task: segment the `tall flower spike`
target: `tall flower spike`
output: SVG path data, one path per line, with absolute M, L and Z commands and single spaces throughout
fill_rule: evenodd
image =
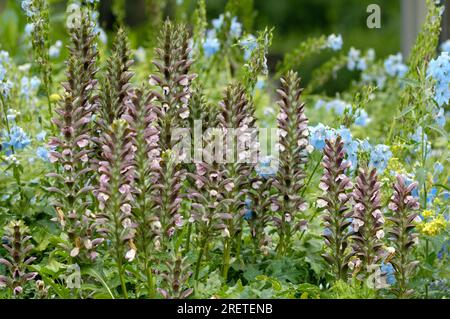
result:
M 0 264 L 6 267 L 9 276 L 0 275 L 0 288 L 4 287 L 9 288 L 14 296 L 21 295 L 27 282 L 33 280 L 37 274 L 36 272 L 27 272 L 27 267 L 37 258 L 29 256 L 31 251 L 34 247 L 29 242 L 31 236 L 25 235 L 28 231 L 22 221 L 11 221 L 5 230 L 5 235 L 2 239 L 4 243 L 3 246 L 10 255 L 0 259 Z
M 181 168 L 174 153 L 169 150 L 162 153 L 161 160 L 158 165 L 154 167 L 157 177 L 152 194 L 152 199 L 155 204 L 155 212 L 161 227 L 160 234 L 156 240 L 158 242 L 157 245 L 162 244 L 167 247 L 168 242 L 183 225 L 183 217 L 180 211 L 181 202 L 184 195 L 182 192 L 182 183 L 186 176 L 185 170 Z
M 189 267 L 186 262 L 186 258 L 183 259 L 181 256 L 177 255 L 178 256 L 172 256 L 173 259 L 167 263 L 168 269 L 162 274 L 163 280 L 163 284 L 168 288 L 158 288 L 158 292 L 166 299 L 184 299 L 188 297 L 193 293 L 193 289 L 189 288 L 185 289 L 189 278 L 192 273 L 187 271 Z
M 226 201 L 225 202 L 227 191 L 225 188 L 225 179 L 218 163 L 206 157 L 203 161 L 195 164 L 195 173 L 189 174 L 191 187 L 188 193 L 188 197 L 191 201 L 191 215 L 188 221 L 195 224 L 197 230 L 199 245 L 199 250 L 197 258 L 194 280 L 197 280 L 203 257 L 207 255 L 208 247 L 210 243 L 220 231 L 224 237 L 229 237 L 229 233 L 225 222 L 233 217 L 227 212 Z M 202 150 L 205 156 L 211 156 L 211 154 L 215 154 L 222 145 L 223 137 L 223 131 L 217 128 L 215 128 L 205 133 L 202 143 Z
M 117 33 L 116 37 L 113 44 L 112 55 L 107 61 L 105 74 L 102 80 L 102 89 L 100 95 L 99 120 L 105 125 L 111 125 L 114 120 L 120 119 L 126 110 L 124 101 L 131 86 L 130 80 L 134 74 L 129 70 L 134 61 L 130 58 L 131 54 L 127 37 L 127 35 L 124 29 L 120 28 Z
M 326 144 L 322 164 L 324 168 L 324 174 L 321 179 L 319 187 L 323 190 L 323 195 L 318 198 L 317 206 L 323 210 L 323 217 L 325 230 L 323 236 L 328 247 L 328 251 L 323 256 L 327 262 L 331 265 L 335 276 L 337 280 L 346 280 L 348 269 L 348 263 L 353 254 L 349 252 L 348 238 L 350 234 L 347 230 L 351 223 L 350 219 L 352 212 L 348 210 L 351 198 L 349 191 L 352 187 L 352 183 L 346 173 L 346 171 L 352 163 L 344 161 L 345 155 L 343 139 L 339 136 L 334 141 L 326 140 Z
M 135 134 L 135 144 L 136 148 L 135 157 L 135 199 L 133 202 L 132 212 L 137 225 L 136 230 L 136 241 L 138 265 L 141 271 L 146 277 L 146 286 L 149 298 L 154 298 L 156 293 L 155 282 L 151 267 L 153 261 L 154 249 L 159 247 L 155 244 L 155 238 L 161 235 L 161 229 L 155 203 L 152 199 L 159 176 L 158 171 L 161 163 L 159 144 L 159 132 L 155 126 L 157 116 L 152 109 L 152 97 L 149 95 L 146 99 L 140 90 L 129 91 L 126 100 L 127 113 L 124 117 L 132 128 Z
M 223 183 L 225 190 L 226 211 L 230 216 L 225 222 L 227 234 L 224 239 L 224 246 L 223 277 L 227 278 L 228 269 L 230 261 L 233 240 L 235 241 L 236 249 L 236 255 L 239 259 L 240 255 L 239 248 L 241 245 L 243 218 L 245 211 L 243 205 L 248 186 L 248 180 L 245 178 L 252 173 L 257 159 L 258 150 L 257 131 L 255 127 L 254 108 L 248 99 L 245 93 L 245 89 L 241 84 L 227 86 L 223 100 L 219 103 L 220 112 L 218 117 L 219 127 L 224 133 L 224 144 L 225 163 L 220 165 L 220 169 L 224 179 Z
M 397 175 L 394 185 L 394 193 L 389 204 L 389 209 L 393 212 L 392 217 L 387 217 L 393 224 L 392 229 L 387 233 L 393 240 L 395 251 L 393 258 L 389 261 L 394 266 L 397 286 L 392 291 L 399 297 L 402 298 L 410 296 L 413 292 L 408 286 L 409 280 L 412 276 L 419 261 L 412 260 L 411 255 L 411 250 L 413 246 L 418 240 L 418 235 L 414 230 L 414 220 L 419 214 L 415 212 L 419 209 L 419 201 L 410 194 L 417 187 L 417 183 L 413 183 L 406 187 L 404 179 L 401 175 Z
M 97 70 L 95 65 L 98 52 L 95 43 L 96 37 L 93 31 L 88 12 L 82 11 L 80 21 L 74 28 L 69 30 L 72 42 L 66 73 L 67 81 L 62 84 L 65 90 L 64 99 L 60 108 L 56 109 L 57 117 L 53 119 L 61 134 L 51 139 L 49 145 L 55 148 L 50 154 L 50 161 L 55 164 L 55 172 L 48 175 L 55 180 L 54 186 L 48 189 L 55 194 L 54 205 L 56 209 L 58 219 L 63 229 L 68 234 L 69 243 L 63 247 L 70 252 L 71 257 L 95 259 L 97 255 L 94 249 L 102 240 L 93 238 L 94 230 L 93 221 L 95 217 L 87 208 L 90 201 L 92 169 L 90 165 L 90 160 L 92 153 L 89 124 L 91 120 L 92 111 L 96 108 L 93 93 L 97 83 L 95 77 Z
M 158 123 L 161 133 L 160 140 L 160 144 L 162 151 L 172 148 L 177 141 L 172 141 L 172 129 L 178 127 L 186 127 L 189 110 L 188 105 L 191 95 L 190 87 L 191 81 L 195 78 L 195 74 L 189 74 L 190 67 L 193 62 L 189 57 L 190 50 L 189 45 L 189 36 L 184 25 L 174 26 L 166 20 L 159 39 L 160 47 L 155 50 L 157 60 L 153 62 L 157 69 L 159 74 L 150 76 L 149 84 L 154 88 L 152 95 L 156 97 L 155 106 L 159 114 Z
M 278 229 L 279 241 L 277 248 L 279 254 L 284 255 L 290 249 L 291 239 L 295 232 L 301 229 L 306 229 L 307 223 L 302 212 L 306 210 L 307 206 L 300 193 L 304 185 L 305 171 L 305 165 L 307 161 L 309 148 L 308 135 L 308 120 L 304 112 L 304 104 L 300 99 L 302 91 L 297 73 L 290 71 L 285 78 L 281 78 L 281 89 L 276 90 L 282 99 L 277 102 L 280 107 L 280 112 L 278 116 L 278 134 L 279 142 L 278 146 L 279 152 L 280 164 L 277 176 L 273 184 L 277 190 L 279 196 L 275 203 L 279 207 L 278 216 L 274 216 L 274 222 Z
M 356 180 L 353 196 L 354 201 L 352 227 L 353 233 L 351 237 L 353 240 L 353 248 L 356 256 L 367 269 L 363 269 L 363 274 L 367 276 L 371 273 L 378 269 L 383 257 L 383 244 L 382 240 L 384 236 L 384 232 L 383 228 L 385 220 L 381 211 L 381 204 L 380 183 L 378 182 L 376 169 L 370 170 L 366 168 L 360 170 Z
M 116 263 L 124 297 L 127 298 L 127 294 L 124 271 L 124 267 L 125 259 L 131 261 L 135 258 L 136 252 L 136 248 L 133 241 L 135 233 L 135 226 L 132 221 L 131 204 L 133 200 L 132 190 L 134 179 L 134 134 L 124 119 L 114 121 L 109 132 L 105 132 L 102 138 L 102 159 L 99 164 L 100 183 L 98 188 L 95 193 L 99 202 L 99 208 L 101 212 L 98 217 L 98 221 L 102 226 L 101 230 L 111 242 L 111 246 L 114 252 L 114 258 Z
M 272 184 L 277 173 L 278 168 L 276 158 L 264 157 L 255 168 L 257 175 L 256 177 L 250 179 L 251 186 L 248 191 L 249 195 L 245 200 L 244 204 L 245 210 L 244 219 L 249 223 L 251 235 L 254 243 L 254 256 L 256 261 L 257 252 L 261 250 L 265 256 L 269 253 L 269 245 L 272 237 L 267 234 L 265 229 L 270 223 L 272 219 L 272 215 L 270 211 L 273 207 L 273 203 Z

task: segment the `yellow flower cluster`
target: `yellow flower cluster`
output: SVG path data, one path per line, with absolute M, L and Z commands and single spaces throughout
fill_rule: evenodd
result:
M 405 170 L 402 164 L 399 160 L 399 159 L 395 157 L 391 157 L 388 162 L 387 169 L 388 172 L 393 171 L 394 171 L 398 174 L 402 174 L 405 173 Z
M 447 222 L 443 216 L 442 215 L 438 215 L 438 216 L 428 221 L 425 221 L 417 225 L 417 229 L 423 234 L 429 236 L 436 236 L 438 235 L 446 228 Z M 431 211 L 427 210 L 423 212 L 423 216 L 427 219 L 426 215 L 430 216 L 430 218 L 433 214 L 433 212 Z

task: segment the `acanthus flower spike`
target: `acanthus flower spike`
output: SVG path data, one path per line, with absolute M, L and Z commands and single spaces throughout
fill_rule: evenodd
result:
M 353 213 L 349 210 L 352 198 L 350 192 L 353 186 L 349 178 L 346 174 L 351 163 L 345 161 L 344 143 L 341 137 L 337 136 L 336 140 L 326 140 L 323 155 L 322 165 L 324 169 L 324 173 L 320 181 L 320 187 L 323 193 L 318 199 L 318 206 L 323 212 L 322 216 L 325 229 L 323 235 L 325 243 L 328 247 L 326 253 L 322 255 L 327 262 L 331 265 L 336 280 L 346 280 L 348 271 L 348 262 L 353 255 L 349 245 L 349 235 L 348 228 L 351 223 L 351 217 Z
M 304 186 L 305 168 L 311 147 L 308 140 L 308 120 L 304 111 L 304 104 L 301 100 L 302 89 L 300 86 L 300 79 L 295 72 L 291 71 L 283 78 L 281 78 L 281 88 L 277 90 L 281 98 L 278 102 L 280 109 L 278 117 L 278 134 L 279 142 L 277 146 L 279 153 L 279 167 L 277 175 L 272 185 L 277 189 L 278 197 L 274 203 L 280 207 L 275 214 L 273 219 L 279 235 L 279 242 L 277 248 L 278 253 L 282 255 L 286 254 L 290 249 L 292 236 L 299 230 L 307 228 L 307 223 L 304 212 L 307 208 L 306 202 L 300 193 Z
M 177 142 L 172 139 L 172 130 L 175 128 L 186 127 L 187 121 L 190 114 L 188 104 L 192 94 L 190 87 L 192 81 L 196 75 L 189 73 L 193 60 L 190 59 L 189 36 L 184 25 L 174 26 L 170 21 L 166 21 L 162 29 L 159 41 L 160 48 L 155 49 L 155 53 L 157 60 L 153 62 L 159 74 L 150 75 L 149 79 L 149 83 L 152 88 L 151 94 L 155 97 L 155 109 L 158 113 L 158 123 L 160 130 L 160 146 L 162 151 L 172 149 Z
M 128 298 L 126 286 L 124 268 L 125 260 L 130 262 L 134 260 L 137 251 L 134 243 L 135 231 L 136 226 L 132 214 L 133 191 L 135 175 L 134 158 L 134 132 L 129 128 L 128 123 L 122 119 L 113 122 L 109 131 L 104 133 L 102 137 L 102 152 L 98 170 L 100 176 L 98 188 L 94 191 L 98 200 L 100 212 L 98 215 L 97 221 L 100 227 L 99 230 L 105 238 L 109 239 L 113 248 L 115 261 L 122 288 L 122 292 L 125 298 Z
M 395 183 L 393 185 L 394 191 L 389 204 L 389 208 L 392 212 L 392 216 L 386 218 L 394 224 L 388 232 L 388 236 L 392 239 L 395 251 L 390 261 L 394 268 L 397 285 L 391 290 L 400 298 L 404 298 L 409 296 L 414 292 L 408 287 L 409 279 L 413 276 L 415 268 L 418 264 L 418 260 L 412 260 L 411 251 L 413 247 L 418 241 L 418 234 L 415 230 L 415 220 L 418 215 L 417 211 L 419 208 L 419 202 L 411 193 L 417 187 L 417 183 L 412 183 L 407 187 L 403 176 L 397 175 Z
M 96 107 L 96 102 L 93 95 L 97 82 L 95 78 L 97 72 L 96 63 L 98 53 L 95 43 L 96 39 L 88 11 L 82 11 L 79 23 L 69 30 L 73 44 L 69 48 L 70 55 L 66 70 L 67 81 L 62 84 L 65 92 L 61 107 L 56 110 L 57 117 L 52 120 L 59 130 L 59 135 L 52 138 L 48 144 L 54 149 L 50 152 L 50 162 L 54 163 L 54 172 L 47 175 L 54 179 L 54 185 L 47 190 L 54 193 L 54 204 L 57 214 L 57 218 L 68 238 L 68 242 L 62 246 L 69 252 L 71 258 L 76 258 L 76 262 L 94 260 L 98 256 L 95 249 L 103 240 L 96 237 L 95 224 L 95 215 L 88 208 L 92 200 L 91 194 L 92 188 L 92 175 L 93 171 L 91 163 L 93 149 L 91 141 L 90 128 L 91 116 Z
M 362 269 L 362 273 L 366 280 L 369 275 L 378 269 L 382 261 L 383 255 L 383 249 L 384 227 L 385 220 L 382 212 L 381 199 L 380 182 L 378 181 L 376 169 L 361 168 L 357 177 L 353 193 L 353 198 L 354 202 L 352 220 L 352 245 L 356 257 L 365 268 Z
M 156 292 L 155 283 L 156 285 L 155 277 L 152 270 L 152 264 L 154 261 L 154 252 L 161 249 L 160 244 L 162 228 L 154 198 L 160 173 L 161 158 L 161 154 L 159 146 L 159 132 L 156 126 L 157 114 L 153 111 L 152 96 L 150 95 L 144 96 L 141 90 L 129 90 L 125 103 L 127 109 L 126 113 L 123 117 L 128 123 L 134 134 L 135 155 L 134 159 L 135 165 L 135 176 L 134 187 L 135 199 L 132 204 L 132 212 L 136 226 L 136 241 L 138 266 L 142 272 L 146 277 L 146 286 L 149 298 L 154 298 Z
M 2 258 L 0 258 L 0 265 L 6 266 L 7 275 L 0 275 L 0 288 L 6 287 L 10 289 L 10 291 L 14 297 L 20 296 L 24 291 L 27 282 L 34 280 L 38 273 L 36 272 L 28 272 L 27 268 L 32 264 L 36 257 L 30 257 L 30 254 L 34 247 L 30 242 L 31 237 L 26 234 L 29 231 L 22 221 L 11 221 L 5 229 L 5 234 L 2 240 L 4 242 L 3 247 L 9 255 Z

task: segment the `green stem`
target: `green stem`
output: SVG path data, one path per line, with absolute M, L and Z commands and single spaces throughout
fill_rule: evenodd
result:
M 188 228 L 187 236 L 186 240 L 186 244 L 185 253 L 186 254 L 189 252 L 190 248 L 191 237 L 192 229 L 192 223 L 189 223 Z
M 227 238 L 224 242 L 223 262 L 223 268 L 222 275 L 225 281 L 227 280 L 228 273 L 230 265 L 231 247 L 231 242 L 230 238 Z
M 194 279 L 196 283 L 198 282 L 198 278 L 201 264 L 202 258 L 206 250 L 208 237 L 209 236 L 205 236 L 202 241 L 199 253 L 196 264 L 196 268 L 195 272 Z

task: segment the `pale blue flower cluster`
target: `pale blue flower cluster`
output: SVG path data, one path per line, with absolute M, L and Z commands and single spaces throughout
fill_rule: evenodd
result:
M 13 86 L 13 83 L 9 80 L 7 78 L 7 66 L 9 65 L 10 61 L 9 53 L 5 51 L 0 51 L 0 93 L 4 98 L 8 98 L 11 90 Z
M 25 13 L 27 17 L 32 17 L 37 13 L 34 5 L 34 1 L 32 0 L 23 0 L 21 4 L 21 6 Z
M 450 52 L 450 40 L 447 40 L 441 44 L 440 48 L 442 52 Z
M 45 147 L 41 146 L 37 148 L 36 153 L 37 157 L 44 161 L 48 162 L 49 160 L 49 153 L 47 149 Z
M 368 50 L 366 56 L 362 56 L 361 51 L 356 49 L 353 47 L 351 47 L 348 53 L 347 60 L 347 66 L 348 70 L 352 71 L 357 70 L 362 71 L 366 70 L 368 66 L 368 62 L 372 62 L 375 58 L 375 51 L 372 49 Z
M 318 100 L 315 105 L 316 110 L 324 107 L 327 111 L 333 111 L 338 115 L 342 115 L 346 109 L 349 110 L 353 107 L 348 103 L 340 99 L 334 99 L 332 100 L 327 102 L 323 100 Z
M 40 79 L 34 75 L 31 79 L 25 76 L 21 78 L 21 87 L 20 91 L 22 96 L 23 97 L 28 100 L 29 99 L 34 95 L 35 95 L 38 90 L 41 83 Z
M 355 119 L 354 124 L 358 126 L 363 126 L 361 127 L 367 126 L 367 125 L 371 120 L 367 112 L 363 109 L 357 109 L 355 116 Z
M 438 176 L 443 172 L 444 168 L 443 164 L 439 162 L 436 162 L 434 165 L 434 175 L 437 176 Z
M 385 85 L 387 78 L 385 74 L 383 68 L 383 71 L 379 70 L 374 71 L 376 72 L 365 73 L 367 72 L 362 73 L 361 78 L 364 83 L 376 83 L 376 84 L 379 89 L 383 89 Z
M 395 55 L 390 55 L 384 62 L 384 66 L 386 73 L 392 77 L 400 77 L 400 78 L 404 76 L 408 70 L 408 68 L 403 62 L 403 57 L 401 53 L 399 53 Z
M 354 124 L 360 126 L 365 126 L 371 121 L 366 111 L 362 109 L 357 109 L 355 114 L 353 114 L 353 110 L 352 105 L 340 99 L 334 99 L 327 102 L 323 100 L 318 100 L 315 105 L 316 109 L 324 108 L 328 111 L 332 111 L 338 115 L 343 115 L 346 110 L 356 118 Z
M 332 34 L 328 36 L 327 40 L 326 47 L 329 48 L 334 51 L 338 51 L 342 49 L 343 44 L 343 40 L 342 35 L 339 34 L 339 35 Z
M 310 136 L 310 144 L 316 149 L 322 151 L 325 146 L 325 139 L 335 139 L 339 134 L 344 142 L 344 148 L 346 152 L 347 156 L 347 160 L 351 163 L 351 169 L 354 170 L 357 165 L 357 157 L 359 142 L 352 139 L 351 131 L 347 128 L 342 126 L 342 127 L 338 129 L 334 129 L 327 126 L 321 123 L 317 125 L 309 128 Z
M 213 55 L 219 51 L 220 49 L 220 43 L 218 39 L 215 36 L 213 37 L 208 36 L 205 40 L 203 44 L 203 49 L 206 56 L 209 57 Z
M 439 107 L 441 108 L 435 108 L 435 110 L 433 112 L 433 118 L 435 121 L 436 125 L 442 128 L 445 126 L 446 122 L 446 118 L 445 111 L 443 107 Z
M 26 37 L 30 37 L 32 34 L 34 30 L 34 24 L 32 23 L 27 23 L 25 26 L 24 30 L 25 34 Z
M 246 36 L 246 37 L 239 41 L 240 46 L 244 49 L 244 58 L 246 61 L 250 59 L 252 53 L 257 47 L 257 42 L 255 36 L 254 36 L 251 34 L 250 34 Z
M 257 174 L 264 179 L 267 179 L 271 177 L 275 176 L 278 170 L 278 165 L 275 158 L 269 156 L 268 156 L 261 158 L 258 164 L 255 168 Z
M 229 33 L 231 37 L 235 38 L 239 38 L 241 36 L 242 30 L 242 25 L 239 21 L 238 23 L 237 17 L 232 17 L 231 22 Z M 224 22 L 225 17 L 222 13 L 218 18 L 212 20 L 212 24 L 215 30 L 215 31 L 219 31 L 222 27 Z
M 208 30 L 205 40 L 203 42 L 203 49 L 206 56 L 209 57 L 213 55 L 219 51 L 221 46 L 220 42 L 217 37 L 217 33 L 222 29 L 224 22 L 225 17 L 222 13 L 218 18 L 212 20 L 213 29 Z M 242 23 L 238 22 L 237 17 L 232 17 L 229 32 L 229 36 L 232 38 L 239 38 L 242 33 Z M 249 57 L 251 53 L 247 53 Z
M 382 273 L 386 278 L 386 283 L 390 285 L 392 285 L 396 283 L 395 272 L 395 270 L 391 263 L 387 263 L 387 264 L 383 262 L 381 265 L 380 269 Z
M 410 140 L 414 142 L 417 144 L 414 150 L 416 152 L 422 153 L 424 150 L 426 154 L 425 158 L 426 157 L 427 157 L 431 151 L 431 144 L 428 140 L 428 137 L 421 126 L 419 126 L 414 133 L 409 135 Z M 423 148 L 423 145 L 425 145 L 425 148 Z
M 431 78 L 435 80 L 435 87 L 434 85 L 435 96 L 434 98 L 438 105 L 441 106 L 448 103 L 450 99 L 450 57 L 449 52 L 442 52 L 439 57 L 430 61 L 427 71 L 427 77 Z
M 325 146 L 325 139 L 333 139 L 340 135 L 344 143 L 344 149 L 347 155 L 347 159 L 351 164 L 351 170 L 354 170 L 358 164 L 358 152 L 366 152 L 370 154 L 370 166 L 376 168 L 379 173 L 383 173 L 387 166 L 388 161 L 393 156 L 388 146 L 381 144 L 373 146 L 366 140 L 353 139 L 351 132 L 348 128 L 342 126 L 338 129 L 331 128 L 321 123 L 320 123 L 315 126 L 309 127 L 310 137 L 310 144 L 317 150 L 322 151 Z
M 60 52 L 63 44 L 62 41 L 58 40 L 59 41 L 56 41 L 54 45 L 50 46 L 49 51 L 49 56 L 52 58 L 58 58 L 60 56 Z
M 36 139 L 39 141 L 45 141 L 47 133 L 46 131 L 42 131 L 36 135 Z
M 27 134 L 23 131 L 23 129 L 15 125 L 15 126 L 11 127 L 10 132 L 3 130 L 2 134 L 3 138 L 2 147 L 5 151 L 7 155 L 11 155 L 11 149 L 13 148 L 15 150 L 20 150 L 24 148 L 29 145 L 31 141 Z
M 245 210 L 243 218 L 248 221 L 248 220 L 252 219 L 253 215 L 253 211 L 252 208 L 253 204 L 252 200 L 248 197 L 245 199 L 244 206 Z
M 393 155 L 388 145 L 379 144 L 372 148 L 370 154 L 370 158 L 369 167 L 377 169 L 378 173 L 382 174 L 386 168 L 388 164 L 388 162 L 392 157 Z
M 93 30 L 93 32 L 97 34 L 99 39 L 103 44 L 107 44 L 107 36 L 105 31 L 100 27 L 99 22 L 99 13 L 96 11 L 91 11 L 90 15 L 91 23 Z

